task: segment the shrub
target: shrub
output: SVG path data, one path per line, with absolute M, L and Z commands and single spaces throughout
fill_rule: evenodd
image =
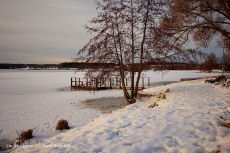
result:
M 62 119 L 60 120 L 59 120 L 57 124 L 55 129 L 57 130 L 70 129 L 70 128 L 67 121 Z
M 22 131 L 20 135 L 18 132 L 19 137 L 18 140 L 19 138 L 19 143 L 24 143 L 25 141 L 34 137 L 33 134 L 33 129 L 29 129 L 26 131 Z
M 170 91 L 170 89 L 166 89 L 166 92 L 165 93 L 171 92 Z
M 162 95 L 161 97 L 162 99 L 166 99 L 166 95 Z

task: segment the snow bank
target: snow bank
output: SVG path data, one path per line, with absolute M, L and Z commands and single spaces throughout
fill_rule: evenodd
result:
M 215 151 L 219 149 L 224 153 L 230 152 L 230 129 L 219 125 L 218 118 L 223 115 L 225 110 L 229 107 L 230 91 L 229 89 L 225 89 L 215 85 L 209 84 L 205 84 L 204 81 L 197 80 L 195 81 L 191 81 L 176 83 L 165 86 L 147 89 L 143 91 L 150 94 L 159 93 L 166 95 L 166 99 L 159 100 L 157 97 L 150 97 L 142 99 L 136 103 L 108 114 L 104 114 L 96 118 L 81 128 L 75 128 L 59 134 L 50 138 L 37 142 L 36 144 L 32 143 L 32 147 L 19 147 L 13 152 L 61 152 L 127 152 L 125 153 L 174 152 L 188 153 L 195 152 L 208 152 Z M 157 107 L 149 108 L 155 101 L 158 105 Z M 171 92 L 164 93 L 168 88 Z

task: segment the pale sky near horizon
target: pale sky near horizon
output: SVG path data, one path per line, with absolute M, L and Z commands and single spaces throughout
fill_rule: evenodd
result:
M 71 62 L 70 58 L 75 58 L 77 53 L 93 36 L 86 32 L 83 26 L 85 24 L 93 17 L 97 16 L 97 10 L 93 0 L 0 0 L 0 63 L 13 63 L 36 64 L 56 64 L 64 62 Z M 216 45 L 216 41 L 213 41 L 208 49 L 213 52 Z M 217 47 L 215 53 L 222 55 L 221 49 Z

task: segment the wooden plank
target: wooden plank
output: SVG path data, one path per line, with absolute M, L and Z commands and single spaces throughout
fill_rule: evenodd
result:
M 96 90 L 98 87 L 98 80 L 97 82 L 98 79 L 96 77 Z
M 119 86 L 121 89 L 121 78 L 119 78 Z
M 71 87 L 74 87 L 78 89 L 79 90 L 84 90 L 88 88 L 89 86 L 89 90 L 90 89 L 97 88 L 95 89 L 103 88 L 118 89 L 122 89 L 122 82 L 120 77 L 111 77 L 108 79 L 89 78 L 83 78 L 71 77 Z M 150 87 L 150 79 L 149 77 L 141 77 L 142 81 L 142 87 L 138 87 L 138 90 L 145 89 L 145 83 L 144 85 L 145 78 L 149 79 L 148 80 L 148 84 Z M 127 90 L 129 90 L 132 88 L 130 87 L 126 87 L 129 85 L 128 80 L 128 78 L 123 78 L 125 79 L 124 82 Z
M 112 87 L 112 89 L 122 89 L 118 86 L 114 86 L 116 87 Z M 145 89 L 145 87 L 138 87 L 138 91 L 139 90 Z M 126 87 L 127 90 L 131 90 L 131 87 Z M 135 88 L 134 87 L 134 89 L 135 89 Z
M 112 79 L 113 78 L 109 78 L 110 83 L 109 81 L 110 87 L 111 89 L 112 87 L 111 85 L 112 81 L 111 83 Z

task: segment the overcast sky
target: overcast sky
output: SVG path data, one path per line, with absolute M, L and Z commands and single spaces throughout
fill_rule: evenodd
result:
M 93 36 L 87 33 L 83 26 L 85 24 L 93 17 L 97 16 L 97 12 L 93 0 L 0 0 L 0 63 L 10 63 L 41 64 L 48 63 L 57 64 L 63 62 L 71 62 L 70 58 L 75 58 L 79 49 L 90 40 Z M 208 49 L 213 51 L 217 41 L 213 41 L 212 45 Z M 218 53 L 220 49 L 218 47 L 215 52 Z
M 93 0 L 1 0 L 0 3 L 0 63 L 54 63 L 69 62 L 71 58 L 75 58 L 78 51 L 83 45 L 87 43 L 92 36 L 86 32 L 83 26 L 97 13 Z

